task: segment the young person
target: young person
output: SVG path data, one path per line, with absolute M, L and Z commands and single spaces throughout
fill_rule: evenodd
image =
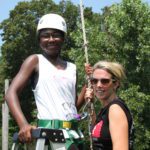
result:
M 42 54 L 34 54 L 28 57 L 23 63 L 19 71 L 13 80 L 6 94 L 5 98 L 12 114 L 18 125 L 20 129 L 19 134 L 19 140 L 22 142 L 31 142 L 32 139 L 31 134 L 31 130 L 37 127 L 29 124 L 24 115 L 21 109 L 20 102 L 19 94 L 23 89 L 28 81 L 32 78 L 33 80 L 33 91 L 38 112 L 37 116 L 38 118 L 38 127 L 43 127 L 55 129 L 62 129 L 67 135 L 66 144 L 66 149 L 71 149 L 71 147 L 75 147 L 78 149 L 83 149 L 83 145 L 82 141 L 83 135 L 78 132 L 77 125 L 75 128 L 74 122 L 77 111 L 81 106 L 84 97 L 80 96 L 77 100 L 76 89 L 76 65 L 70 62 L 63 60 L 60 55 L 67 31 L 66 23 L 63 17 L 57 14 L 46 14 L 40 18 L 37 28 L 37 33 L 39 44 L 42 50 Z M 66 127 L 67 129 L 67 134 L 66 132 Z

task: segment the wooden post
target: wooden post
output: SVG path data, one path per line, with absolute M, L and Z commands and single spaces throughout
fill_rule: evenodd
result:
M 2 150 L 8 150 L 8 130 L 9 124 L 8 126 L 9 122 L 9 112 L 8 107 L 6 102 L 5 101 L 3 105 L 2 103 Z M 7 78 L 5 81 L 5 94 L 9 86 L 9 81 Z

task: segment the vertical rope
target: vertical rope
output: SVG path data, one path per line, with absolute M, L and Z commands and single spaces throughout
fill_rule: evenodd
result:
M 82 0 L 80 0 L 80 8 L 81 18 L 82 28 L 83 34 L 84 46 L 83 44 L 85 55 L 87 65 L 89 63 L 88 56 L 88 51 L 87 47 L 88 43 L 87 43 L 85 30 L 84 17 L 83 5 Z M 93 114 L 94 110 L 94 106 L 93 103 L 92 103 L 90 98 L 88 98 L 88 100 L 84 108 L 87 106 L 88 106 L 89 121 L 88 126 L 89 130 L 88 128 L 89 132 L 90 140 L 90 149 L 93 150 L 92 139 L 91 131 L 92 119 Z M 87 76 L 88 84 L 88 88 L 91 88 L 91 84 L 89 76 Z
M 88 45 L 86 38 L 85 28 L 84 17 L 83 7 L 82 0 L 80 0 L 80 8 L 81 18 L 82 28 L 83 34 L 84 46 L 83 44 L 85 53 L 86 63 L 89 63 L 88 56 L 87 44 Z

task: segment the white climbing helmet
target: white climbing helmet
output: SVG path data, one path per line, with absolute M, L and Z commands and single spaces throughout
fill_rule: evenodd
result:
M 65 33 L 67 33 L 67 26 L 65 21 L 64 18 L 57 14 L 54 14 L 50 13 L 52 14 L 47 14 L 41 17 L 41 18 L 38 23 L 37 30 L 37 34 L 39 31 L 40 30 L 46 28 L 57 29 Z

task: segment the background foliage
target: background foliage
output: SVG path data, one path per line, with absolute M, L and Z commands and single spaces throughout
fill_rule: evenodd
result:
M 109 7 L 105 7 L 102 12 L 102 14 L 94 13 L 91 8 L 85 8 L 84 12 L 86 31 L 88 42 L 88 53 L 89 61 L 92 65 L 100 60 L 104 60 L 117 61 L 124 65 L 128 79 L 125 81 L 124 86 L 118 94 L 125 100 L 132 112 L 135 126 L 135 137 L 134 150 L 150 150 L 150 118 L 149 114 L 150 110 L 150 97 L 149 93 L 150 89 L 150 58 L 150 7 L 146 4 L 141 2 L 141 0 L 123 0 L 122 3 L 113 5 Z M 62 1 L 57 5 L 51 0 L 33 0 L 29 2 L 20 2 L 10 13 L 10 17 L 2 22 L 0 26 L 3 31 L 2 35 L 4 43 L 2 46 L 2 55 L 0 59 L 0 102 L 3 103 L 4 87 L 4 79 L 12 79 L 18 71 L 23 61 L 28 55 L 41 52 L 36 37 L 36 28 L 39 18 L 44 14 L 52 12 L 58 13 L 66 19 L 68 27 L 68 31 L 64 47 L 63 46 L 62 57 L 73 62 L 77 65 L 79 78 L 78 79 L 78 93 L 86 81 L 85 78 L 84 67 L 85 59 L 84 55 L 82 31 L 81 26 L 80 11 L 78 6 L 76 6 L 69 1 Z M 36 123 L 36 109 L 29 83 L 21 96 L 21 105 L 23 106 L 23 110 L 29 122 Z M 11 145 L 11 139 L 12 135 L 17 129 L 16 123 L 11 117 L 9 127 L 10 143 L 9 148 Z M 81 123 L 81 127 L 84 131 L 85 135 L 88 136 L 87 125 L 87 121 Z M 100 104 L 96 101 L 95 106 L 97 111 L 100 109 Z M 2 124 L 1 120 L 0 124 Z

